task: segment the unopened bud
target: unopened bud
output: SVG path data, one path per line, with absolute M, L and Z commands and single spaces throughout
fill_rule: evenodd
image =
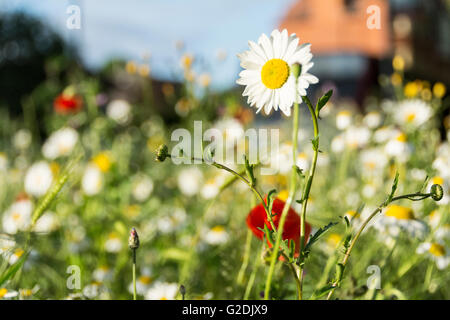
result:
M 140 244 L 139 239 L 139 237 L 135 228 L 132 228 L 130 232 L 130 236 L 128 242 L 130 248 L 133 249 L 138 249 Z
M 184 285 L 180 285 L 179 291 L 180 289 L 180 293 L 182 296 L 183 301 L 185 299 L 186 289 Z
M 443 189 L 441 185 L 437 184 L 433 184 L 431 187 L 431 196 L 433 200 L 438 201 L 442 199 L 443 197 Z
M 165 145 L 160 145 L 156 151 L 156 155 L 155 160 L 161 162 L 165 161 L 165 160 L 169 154 L 168 153 L 168 147 Z

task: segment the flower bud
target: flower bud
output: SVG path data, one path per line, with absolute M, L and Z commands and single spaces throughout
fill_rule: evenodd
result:
M 128 242 L 130 248 L 133 249 L 138 249 L 140 244 L 139 239 L 139 237 L 135 228 L 133 227 L 130 232 L 130 236 Z
M 165 160 L 169 154 L 168 151 L 168 147 L 165 145 L 160 145 L 156 151 L 156 155 L 155 160 L 161 162 L 165 161 Z
M 442 199 L 443 197 L 443 189 L 441 185 L 437 184 L 433 184 L 431 187 L 431 196 L 433 200 L 438 201 Z

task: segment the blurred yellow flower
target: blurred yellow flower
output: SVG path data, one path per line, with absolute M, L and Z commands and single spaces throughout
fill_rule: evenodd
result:
M 433 94 L 438 98 L 442 98 L 446 93 L 446 87 L 442 82 L 438 82 L 434 84 L 433 89 Z
M 436 176 L 431 179 L 431 180 L 433 184 L 437 184 L 442 185 L 444 184 L 444 182 L 443 178 L 439 176 Z
M 194 56 L 190 54 L 184 54 L 181 58 L 181 64 L 184 69 L 190 69 L 194 61 Z
M 412 209 L 405 207 L 397 205 L 389 205 L 385 213 L 386 216 L 393 217 L 397 219 L 404 220 L 409 220 L 414 219 L 414 215 Z
M 208 73 L 204 73 L 199 76 L 198 81 L 200 85 L 200 86 L 205 87 L 209 87 L 209 86 L 211 82 L 211 77 Z
M 135 62 L 133 61 L 128 61 L 126 64 L 125 68 L 126 72 L 128 72 L 130 74 L 135 74 L 137 70 L 137 66 Z
M 92 160 L 93 163 L 103 172 L 107 172 L 111 168 L 112 162 L 111 158 L 108 152 L 104 151 L 96 155 Z
M 402 82 L 402 76 L 398 73 L 393 73 L 391 77 L 391 81 L 392 85 L 397 86 L 399 86 Z
M 425 88 L 421 91 L 420 95 L 421 94 L 422 99 L 427 100 L 431 100 L 432 96 L 432 93 L 430 89 L 429 88 Z
M 150 68 L 149 65 L 145 64 L 143 64 L 139 66 L 138 71 L 139 75 L 143 77 L 145 77 L 149 76 L 150 72 Z
M 341 235 L 340 235 L 336 233 L 331 233 L 328 237 L 327 242 L 329 245 L 333 247 L 337 247 L 340 242 L 342 238 Z
M 397 55 L 393 58 L 392 64 L 394 69 L 394 70 L 403 71 L 405 66 L 405 62 L 403 58 L 401 56 Z
M 429 252 L 433 255 L 439 257 L 444 256 L 446 252 L 444 246 L 441 245 L 437 243 L 432 243 L 429 249 Z
M 418 86 L 417 82 L 410 82 L 406 84 L 404 88 L 404 95 L 409 98 L 413 98 L 414 97 L 418 94 L 419 90 L 419 86 Z
M 278 195 L 277 198 L 286 202 L 288 198 L 289 194 L 289 191 L 285 189 L 283 190 L 281 190 Z

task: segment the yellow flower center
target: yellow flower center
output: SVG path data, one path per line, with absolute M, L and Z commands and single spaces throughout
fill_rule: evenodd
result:
M 5 288 L 0 288 L 0 299 L 4 297 L 7 293 L 9 291 Z
M 414 219 L 414 215 L 412 210 L 409 208 L 397 205 L 389 205 L 385 213 L 386 216 L 393 217 L 397 219 L 404 220 L 409 220 Z
M 444 256 L 446 252 L 444 246 L 441 245 L 436 243 L 432 243 L 430 247 L 429 252 L 433 255 L 439 257 Z
M 139 279 L 140 282 L 144 284 L 150 284 L 152 279 L 151 278 L 150 276 L 144 276 L 146 275 L 142 276 Z
M 397 141 L 402 142 L 406 142 L 407 140 L 407 136 L 403 133 L 402 133 L 398 135 L 396 139 Z
M 280 191 L 277 197 L 278 198 L 281 200 L 286 201 L 287 201 L 287 199 L 289 195 L 289 194 L 288 190 L 284 189 L 285 190 Z
M 219 233 L 221 233 L 225 231 L 225 228 L 222 226 L 216 226 L 212 228 L 211 231 Z
M 442 177 L 438 176 L 432 178 L 432 183 L 434 184 L 438 184 L 443 185 L 444 183 L 444 181 Z
M 342 238 L 339 234 L 333 233 L 329 235 L 328 240 L 328 242 L 331 246 L 335 246 L 334 247 L 338 245 Z
M 446 91 L 446 88 L 444 84 L 440 82 L 437 82 L 433 87 L 433 93 L 437 98 L 441 98 L 445 95 Z
M 283 60 L 279 59 L 272 59 L 267 61 L 262 68 L 261 73 L 261 79 L 263 83 L 267 88 L 272 89 L 277 89 L 282 87 L 286 82 L 288 78 L 289 74 L 289 67 L 287 63 Z
M 346 212 L 345 215 L 347 215 L 351 217 L 352 217 L 356 216 L 357 212 L 353 210 L 350 210 Z
M 101 152 L 92 159 L 92 160 L 102 172 L 107 172 L 110 168 L 112 163 L 111 162 L 110 156 L 105 152 Z
M 408 114 L 406 118 L 407 122 L 413 122 L 416 116 L 416 115 L 415 113 L 412 113 Z

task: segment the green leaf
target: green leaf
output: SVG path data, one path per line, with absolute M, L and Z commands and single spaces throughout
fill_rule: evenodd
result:
M 399 174 L 397 171 L 393 182 L 393 183 L 391 192 L 385 204 L 387 205 L 388 204 L 391 202 L 393 198 L 398 186 Z
M 0 287 L 14 276 L 21 268 L 27 259 L 28 253 L 26 253 L 22 255 L 17 262 L 7 269 L 0 277 Z
M 317 299 L 325 295 L 333 289 L 335 288 L 332 284 L 328 284 L 324 286 L 323 287 L 318 289 L 314 291 L 311 297 L 312 301 L 313 300 Z
M 246 156 L 244 154 L 245 166 L 247 175 L 250 180 L 250 182 L 253 188 L 256 184 L 256 179 L 253 172 L 254 167 L 255 166 L 250 164 Z
M 319 114 L 320 110 L 324 107 L 331 97 L 333 93 L 333 90 L 330 90 L 322 96 L 318 101 L 316 107 L 316 111 L 317 115 Z
M 330 222 L 330 223 L 316 231 L 311 237 L 306 246 L 305 247 L 304 252 L 305 258 L 310 251 L 312 246 L 315 242 L 316 242 L 332 227 L 338 224 L 338 222 Z

